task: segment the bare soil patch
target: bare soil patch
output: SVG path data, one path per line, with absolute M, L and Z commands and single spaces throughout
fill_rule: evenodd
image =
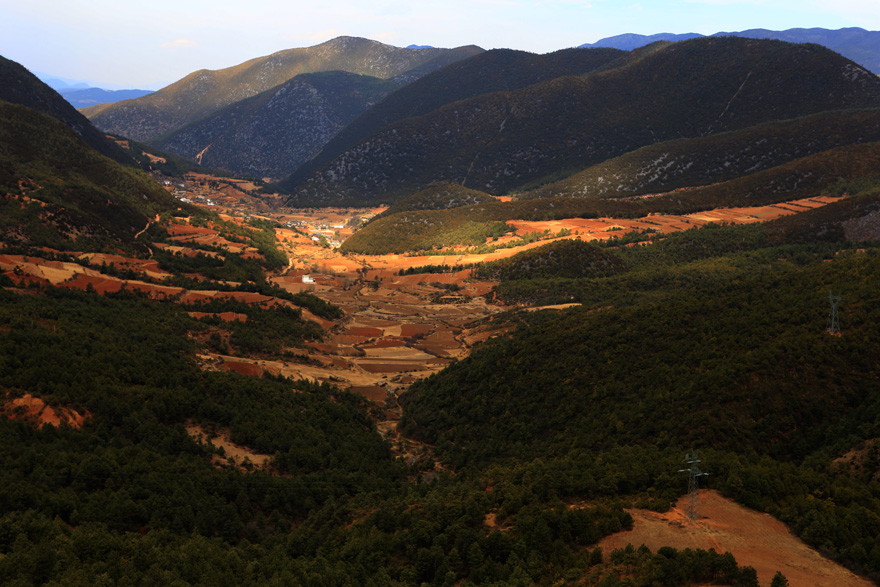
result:
M 606 552 L 632 544 L 637 547 L 643 544 L 655 552 L 661 547 L 715 549 L 718 553 L 731 552 L 739 564 L 755 567 L 761 585 L 768 585 L 778 570 L 784 574 L 792 587 L 824 585 L 839 587 L 866 587 L 873 584 L 821 555 L 798 539 L 783 523 L 770 516 L 744 507 L 714 491 L 703 490 L 699 495 L 699 518 L 691 521 L 684 512 L 686 497 L 681 499 L 669 512 L 663 514 L 637 509 L 628 510 L 634 521 L 633 530 L 621 532 L 604 538 L 598 545 Z
M 225 370 L 233 371 L 240 374 L 250 376 L 261 376 L 265 369 L 257 363 L 232 359 L 224 359 L 220 366 L 220 369 Z
M 27 393 L 21 397 L 5 401 L 0 407 L 0 414 L 7 418 L 22 419 L 32 423 L 35 427 L 39 428 L 46 424 L 56 427 L 66 425 L 77 429 L 81 428 L 90 415 L 88 412 L 81 414 L 71 408 L 47 405 L 44 400 Z
M 356 393 L 363 396 L 369 400 L 380 405 L 383 404 L 388 397 L 388 392 L 385 388 L 378 386 L 352 386 L 350 389 L 351 392 Z
M 188 434 L 198 442 L 209 445 L 216 449 L 221 449 L 221 454 L 212 456 L 212 462 L 215 466 L 222 467 L 228 466 L 230 463 L 240 470 L 247 471 L 257 468 L 264 468 L 271 463 L 271 456 L 259 453 L 245 446 L 232 442 L 228 428 L 219 430 L 212 434 L 206 431 L 201 425 L 191 423 L 186 426 Z

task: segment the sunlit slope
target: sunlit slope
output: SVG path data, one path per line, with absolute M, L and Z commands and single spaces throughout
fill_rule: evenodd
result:
M 378 218 L 361 229 L 343 244 L 343 250 L 362 253 L 401 252 L 467 244 L 478 244 L 493 234 L 493 224 L 510 220 L 546 220 L 568 218 L 623 217 L 630 218 L 646 216 L 653 213 L 686 214 L 722 207 L 762 206 L 829 193 L 840 194 L 849 192 L 848 184 L 875 178 L 880 168 L 880 143 L 874 142 L 846 146 L 811 155 L 731 180 L 648 198 L 637 199 L 562 197 L 517 200 L 509 202 L 486 202 L 445 210 L 409 210 Z
M 792 120 L 768 123 L 726 133 L 695 138 L 674 140 L 650 145 L 596 165 L 567 178 L 524 193 L 520 197 L 531 198 L 562 196 L 615 198 L 655 193 L 731 180 L 779 165 L 795 159 L 837 147 L 880 140 L 880 109 L 859 111 L 825 112 Z
M 199 70 L 148 96 L 112 104 L 100 105 L 84 110 L 85 114 L 101 129 L 138 140 L 146 140 L 187 124 L 220 108 L 268 90 L 302 73 L 338 70 L 388 79 L 427 64 L 439 65 L 483 51 L 475 47 L 464 47 L 457 49 L 404 49 L 357 37 L 340 37 L 312 47 L 291 49 L 253 59 L 233 67 L 217 70 Z

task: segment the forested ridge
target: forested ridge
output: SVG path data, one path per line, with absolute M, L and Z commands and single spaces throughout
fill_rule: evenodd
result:
M 689 445 L 700 448 L 713 469 L 709 484 L 745 504 L 781 518 L 806 541 L 837 560 L 876 577 L 880 566 L 880 482 L 880 462 L 873 444 L 880 433 L 880 405 L 876 391 L 880 375 L 872 359 L 878 352 L 876 277 L 880 268 L 880 252 L 874 243 L 851 243 L 841 236 L 841 220 L 874 210 L 877 195 L 845 200 L 831 207 L 761 225 L 734 227 L 717 226 L 670 235 L 653 245 L 604 249 L 622 268 L 609 275 L 586 274 L 581 277 L 547 277 L 539 267 L 524 276 L 517 266 L 534 268 L 535 259 L 553 259 L 552 245 L 534 249 L 499 264 L 495 274 L 508 277 L 495 290 L 502 300 L 540 304 L 580 302 L 584 305 L 561 312 L 512 313 L 500 319 L 516 326 L 516 334 L 487 341 L 466 359 L 415 385 L 404 397 L 404 429 L 438 446 L 439 455 L 463 470 L 521 461 L 563 463 L 617 451 L 658 451 L 660 455 L 680 455 Z M 639 463 L 622 478 L 586 478 L 592 489 L 611 483 L 621 492 L 633 491 L 631 477 L 647 464 Z M 842 296 L 839 336 L 829 333 L 829 294 Z M 645 474 L 657 492 L 671 477 L 672 470 Z M 866 456 L 855 460 L 837 458 L 855 448 Z M 555 474 L 557 487 L 573 481 L 567 474 Z

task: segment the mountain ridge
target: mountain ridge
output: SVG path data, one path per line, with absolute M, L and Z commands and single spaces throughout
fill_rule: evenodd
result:
M 880 31 L 870 31 L 857 27 L 850 27 L 835 30 L 820 28 L 795 28 L 779 31 L 764 29 L 752 29 L 736 32 L 718 32 L 708 36 L 735 36 L 758 39 L 774 39 L 797 43 L 813 43 L 820 44 L 860 64 L 876 74 L 880 74 Z M 698 33 L 661 33 L 650 35 L 644 35 L 632 33 L 627 33 L 604 38 L 594 43 L 586 43 L 578 47 L 611 47 L 626 50 L 632 50 L 660 40 L 677 42 L 707 36 Z
M 0 100 L 28 107 L 48 115 L 60 121 L 81 137 L 93 148 L 116 162 L 131 166 L 134 162 L 125 152 L 96 128 L 83 114 L 79 112 L 57 92 L 20 64 L 0 56 L 0 94 Z
M 234 66 L 218 70 L 198 70 L 148 96 L 118 103 L 87 108 L 83 111 L 100 129 L 137 140 L 147 140 L 196 120 L 220 108 L 270 89 L 287 81 L 298 74 L 319 71 L 339 70 L 387 79 L 403 74 L 443 55 L 455 56 L 483 51 L 477 47 L 470 46 L 454 49 L 404 49 L 357 37 L 338 37 L 324 43 L 310 47 L 289 49 L 249 60 Z
M 112 90 L 96 87 L 90 87 L 86 88 L 72 88 L 55 90 L 76 108 L 80 109 L 96 105 L 107 103 L 112 103 L 124 100 L 135 99 L 153 93 L 151 90 L 130 89 L 120 90 Z
M 618 67 L 583 77 L 562 77 L 508 92 L 493 92 L 450 104 L 420 116 L 399 120 L 367 138 L 311 174 L 295 188 L 288 202 L 295 205 L 327 203 L 390 202 L 410 194 L 435 181 L 450 181 L 499 196 L 540 180 L 555 179 L 649 144 L 671 139 L 709 135 L 778 119 L 793 118 L 826 110 L 880 106 L 880 80 L 856 64 L 820 46 L 730 37 L 710 37 L 670 44 Z
M 508 49 L 494 49 L 469 58 L 461 60 L 409 84 L 392 93 L 384 100 L 356 119 L 326 144 L 319 154 L 279 183 L 281 191 L 289 191 L 311 173 L 372 134 L 395 122 L 427 114 L 445 105 L 491 92 L 515 90 L 542 81 L 565 75 L 586 73 L 609 63 L 624 54 L 611 49 L 600 49 L 584 52 L 572 48 L 542 55 Z

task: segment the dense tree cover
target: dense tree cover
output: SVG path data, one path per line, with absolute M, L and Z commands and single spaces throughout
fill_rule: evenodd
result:
M 521 198 L 535 198 L 558 196 L 602 197 L 625 197 L 666 192 L 682 188 L 708 185 L 738 178 L 800 158 L 846 145 L 870 142 L 880 139 L 880 110 L 867 110 L 823 112 L 800 118 L 766 123 L 735 131 L 694 138 L 678 139 L 652 144 L 590 167 L 565 179 L 525 191 Z
M 240 321 L 225 322 L 219 318 L 206 317 L 199 321 L 230 331 L 229 343 L 235 353 L 244 356 L 269 356 L 282 354 L 285 349 L 290 347 L 301 346 L 304 340 L 320 340 L 323 336 L 323 329 L 313 321 L 303 321 L 301 309 L 284 306 L 265 308 L 229 299 L 220 299 L 187 306 L 188 309 L 212 314 L 228 312 L 243 314 L 248 319 Z M 222 348 L 214 349 L 229 351 L 224 344 Z
M 595 245 L 578 240 L 562 240 L 523 252 L 509 258 L 482 265 L 477 272 L 479 277 L 493 279 L 500 279 L 504 281 L 553 277 L 566 278 L 575 278 L 610 275 L 624 270 L 624 264 L 618 256 L 606 252 Z
M 93 250 L 105 247 L 132 245 L 134 234 L 146 226 L 148 219 L 157 213 L 178 207 L 176 200 L 144 173 L 121 165 L 90 148 L 78 135 L 57 120 L 26 107 L 0 101 L 0 192 L 14 196 L 3 200 L 0 212 L 0 230 L 8 241 L 63 249 Z M 23 200 L 23 195 L 40 202 Z
M 11 398 L 28 392 L 55 406 L 72 408 L 88 417 L 82 430 L 0 418 L 0 573 L 6 584 L 120 584 L 451 585 L 456 583 L 526 585 L 632 575 L 630 569 L 590 548 L 601 537 L 632 524 L 620 496 L 642 493 L 640 505 L 664 510 L 682 489 L 663 473 L 681 455 L 646 449 L 609 451 L 602 458 L 583 452 L 546 462 L 536 461 L 417 483 L 408 480 L 417 470 L 391 457 L 387 443 L 377 434 L 362 398 L 322 385 L 198 371 L 193 364 L 194 341 L 186 335 L 204 327 L 176 305 L 149 301 L 127 293 L 106 296 L 49 288 L 41 295 L 26 296 L 0 291 L 0 389 Z M 219 450 L 193 440 L 184 427 L 195 422 L 207 430 L 228 429 L 232 440 L 273 458 L 268 471 L 243 472 L 234 467 L 215 468 L 209 460 Z M 593 500 L 573 509 L 568 504 Z
M 712 447 L 705 452 L 713 470 L 709 483 L 746 505 L 776 515 L 813 546 L 857 570 L 877 576 L 880 571 L 880 487 L 876 449 L 855 465 L 834 461 L 852 448 L 867 447 L 880 435 L 880 403 L 875 392 L 879 373 L 870 358 L 879 352 L 877 278 L 880 258 L 872 244 L 841 241 L 846 218 L 870 218 L 877 198 L 866 196 L 765 225 L 705 228 L 669 236 L 648 246 L 605 250 L 624 261 L 628 270 L 609 277 L 522 279 L 502 283 L 497 294 L 510 301 L 583 301 L 583 308 L 521 315 L 516 335 L 484 342 L 470 357 L 421 382 L 403 396 L 405 429 L 437 445 L 440 455 L 464 470 L 526 459 L 560 460 L 560 455 L 586 453 L 603 455 L 623 447 L 644 447 L 680 455 L 687 446 Z M 843 296 L 840 338 L 827 333 L 830 292 Z M 664 472 L 644 472 L 660 492 L 674 467 L 668 462 Z M 625 484 L 615 489 L 622 493 L 648 490 Z M 643 471 L 648 458 L 633 466 Z M 571 477 L 556 474 L 559 484 Z

